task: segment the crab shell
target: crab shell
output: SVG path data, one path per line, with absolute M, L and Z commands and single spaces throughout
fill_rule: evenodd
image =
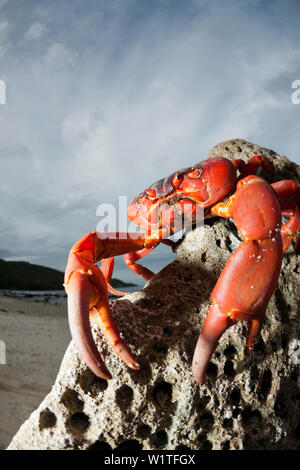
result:
M 195 221 L 203 218 L 204 210 L 212 206 L 230 193 L 235 187 L 237 179 L 236 168 L 229 159 L 218 157 L 200 162 L 194 166 L 177 171 L 167 177 L 160 180 L 153 184 L 143 192 L 132 200 L 128 208 L 127 214 L 129 219 L 148 234 L 156 230 L 165 228 L 169 230 L 170 235 L 183 228 L 182 220 L 184 216 L 184 227 L 192 225 Z

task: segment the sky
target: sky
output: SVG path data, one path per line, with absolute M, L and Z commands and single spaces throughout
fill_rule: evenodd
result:
M 71 247 L 82 235 L 95 229 L 99 221 L 96 208 L 102 203 L 117 204 L 120 195 L 127 196 L 128 202 L 152 183 L 180 168 L 189 166 L 206 158 L 208 151 L 218 142 L 235 138 L 242 138 L 274 150 L 300 163 L 300 104 L 292 104 L 292 83 L 300 78 L 300 1 L 189 0 L 0 0 L 0 79 L 6 83 L 6 104 L 0 104 L 0 257 L 9 260 L 23 260 L 63 270 Z M 167 247 L 155 249 L 144 263 L 156 271 L 171 259 Z M 119 261 L 114 274 L 124 279 L 136 280 Z

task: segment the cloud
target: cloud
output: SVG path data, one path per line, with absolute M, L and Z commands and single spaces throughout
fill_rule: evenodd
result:
M 53 68 L 60 69 L 70 65 L 74 62 L 76 57 L 76 53 L 69 50 L 64 44 L 60 43 L 55 43 L 50 45 L 46 52 L 44 56 L 44 61 L 46 66 Z
M 42 5 L 38 2 L 35 2 L 35 5 L 33 9 L 33 16 L 40 18 L 44 18 L 44 19 L 49 17 L 49 10 L 46 5 Z
M 48 32 L 48 29 L 46 25 L 42 23 L 38 22 L 33 22 L 35 23 L 31 24 L 25 34 L 25 39 L 32 40 L 40 39 L 43 36 Z

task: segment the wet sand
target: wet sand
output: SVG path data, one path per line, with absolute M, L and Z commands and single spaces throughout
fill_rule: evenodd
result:
M 26 301 L 0 295 L 0 341 L 5 343 L 6 349 L 6 364 L 2 364 L 4 358 L 0 355 L 0 449 L 5 449 L 21 425 L 37 407 L 52 387 L 66 349 L 71 339 L 68 326 L 66 309 L 59 306 Z

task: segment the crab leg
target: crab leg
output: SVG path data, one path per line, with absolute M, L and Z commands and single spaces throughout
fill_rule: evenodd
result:
M 128 294 L 128 292 L 122 292 L 114 288 L 110 283 L 113 272 L 114 266 L 114 257 L 110 257 L 112 258 L 102 259 L 101 261 L 101 265 L 100 269 L 103 274 L 107 284 L 107 288 L 109 292 L 117 296 L 123 296 Z
M 219 310 L 218 305 L 213 303 L 208 312 L 205 321 L 202 331 L 198 339 L 193 359 L 192 371 L 195 379 L 198 383 L 203 383 L 205 380 L 205 375 L 207 366 L 212 355 L 217 346 L 218 342 L 224 331 L 236 322 Z
M 225 203 L 220 203 L 212 208 L 213 214 L 233 218 L 244 240 L 227 262 L 213 290 L 211 297 L 213 303 L 207 315 L 195 349 L 192 368 L 194 377 L 199 384 L 204 382 L 208 362 L 216 347 L 219 339 L 225 331 L 229 327 L 238 320 L 248 321 L 249 327 L 246 348 L 246 353 L 252 349 L 260 332 L 267 306 L 275 288 L 280 271 L 283 253 L 280 229 L 281 221 L 281 210 L 278 199 L 270 185 L 259 177 L 249 176 L 238 182 L 236 193 Z
M 239 179 L 245 178 L 247 176 L 256 174 L 257 170 L 261 167 L 268 173 L 273 176 L 275 172 L 275 168 L 272 162 L 264 155 L 255 155 L 251 157 L 247 163 L 240 159 L 234 160 L 233 159 L 233 163 L 238 170 L 240 171 L 241 175 Z
M 285 253 L 295 236 L 297 234 L 295 250 L 297 252 L 299 251 L 300 243 L 300 210 L 298 207 L 292 212 L 292 214 L 283 211 L 283 215 L 292 217 L 282 226 L 281 231 L 282 238 L 283 242 L 283 250 Z
M 80 272 L 74 272 L 69 281 L 68 288 L 70 292 L 74 291 L 77 295 L 68 295 L 68 314 L 71 333 L 80 355 L 87 365 L 94 373 L 96 375 L 105 379 L 110 379 L 111 376 L 102 359 L 98 351 L 92 336 L 89 319 L 89 296 L 88 294 L 90 286 L 89 281 L 86 275 Z
M 233 161 L 234 164 L 239 170 L 241 174 L 240 179 L 241 179 L 249 175 L 255 175 L 258 169 L 261 167 L 268 173 L 273 176 L 275 172 L 275 168 L 273 164 L 266 156 L 262 155 L 253 155 L 246 164 L 243 160 L 239 159 Z
M 286 216 L 291 218 L 281 227 L 281 233 L 283 241 L 283 251 L 285 252 L 290 245 L 296 233 L 297 234 L 295 250 L 298 251 L 300 247 L 300 188 L 294 181 L 290 180 L 282 180 L 271 185 L 279 198 L 281 205 L 282 211 L 282 215 Z
M 136 263 L 137 261 L 145 256 L 151 252 L 154 248 L 144 248 L 141 250 L 129 253 L 124 256 L 124 259 L 125 263 L 130 270 L 136 274 L 140 275 L 141 276 L 146 280 L 152 279 L 151 278 L 155 275 L 152 271 L 145 267 Z
M 112 347 L 123 361 L 130 367 L 134 369 L 139 369 L 139 365 L 122 338 L 113 318 L 108 300 L 108 290 L 122 294 L 109 285 L 112 276 L 114 260 L 114 256 L 123 255 L 127 253 L 147 253 L 160 243 L 165 235 L 165 231 L 161 229 L 147 236 L 137 233 L 99 233 L 95 231 L 84 236 L 71 248 L 65 274 L 65 288 L 68 294 L 68 310 L 69 322 L 72 336 L 80 354 L 92 371 L 98 376 L 107 379 L 112 378 L 97 349 L 90 329 L 89 316 L 95 320 Z M 94 264 L 103 259 L 101 270 Z
M 70 328 L 75 343 L 82 357 L 90 368 L 97 376 L 107 379 L 111 377 L 97 349 L 91 333 L 89 322 L 89 313 L 97 323 L 115 351 L 128 366 L 134 369 L 138 369 L 139 365 L 122 338 L 111 314 L 108 298 L 107 282 L 110 278 L 112 273 L 112 261 L 104 263 L 103 273 L 94 263 L 100 260 L 143 248 L 146 239 L 140 234 L 101 234 L 94 232 L 86 235 L 74 245 L 70 252 L 65 275 L 65 288 L 68 294 L 68 311 Z

